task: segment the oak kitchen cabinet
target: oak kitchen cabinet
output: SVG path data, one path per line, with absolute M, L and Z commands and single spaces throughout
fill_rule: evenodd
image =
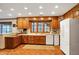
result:
M 53 30 L 54 29 L 59 29 L 59 24 L 58 17 L 54 17 L 52 20 L 51 25 Z
M 28 43 L 29 38 L 28 34 L 27 36 L 25 35 L 20 36 L 21 39 L 21 43 Z
M 19 19 L 18 17 L 17 23 L 17 27 L 20 29 L 27 29 L 29 26 L 29 20 L 26 18 L 24 18 L 20 17 Z
M 18 36 L 14 37 L 5 37 L 5 48 L 11 48 L 9 49 L 14 48 L 17 46 L 21 43 L 21 41 Z
M 35 35 L 37 36 L 33 35 L 24 35 L 20 36 L 21 38 L 21 43 L 34 44 L 46 44 L 46 36 L 39 36 Z
M 30 44 L 46 44 L 46 36 L 29 36 L 29 41 L 28 39 L 29 43 Z

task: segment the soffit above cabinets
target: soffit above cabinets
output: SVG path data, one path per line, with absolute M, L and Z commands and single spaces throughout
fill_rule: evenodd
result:
M 60 16 L 64 14 L 78 4 L 76 3 L 0 3 L 0 19 L 5 18 L 14 18 L 22 16 L 22 17 L 33 16 Z

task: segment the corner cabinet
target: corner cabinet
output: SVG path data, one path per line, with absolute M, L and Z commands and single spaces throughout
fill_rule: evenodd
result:
M 18 17 L 17 23 L 17 27 L 20 29 L 27 29 L 29 26 L 29 20 L 26 18 L 24 18 L 20 17 L 19 19 Z
M 5 37 L 5 48 L 8 49 L 14 48 L 21 44 L 21 41 L 18 36 L 14 37 Z

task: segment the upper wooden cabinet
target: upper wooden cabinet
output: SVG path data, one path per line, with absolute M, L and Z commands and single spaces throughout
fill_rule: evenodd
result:
M 29 20 L 25 18 L 18 18 L 17 23 L 17 27 L 21 29 L 27 29 L 29 26 Z
M 58 17 L 54 17 L 52 20 L 51 25 L 53 30 L 54 29 L 59 29 L 59 24 Z
M 58 17 L 54 16 L 56 17 L 51 17 L 53 16 L 49 17 L 35 17 L 37 18 L 33 17 L 19 17 L 17 21 L 17 24 L 18 28 L 23 29 L 27 29 L 31 27 L 30 22 L 38 22 L 36 23 L 41 22 L 49 22 L 50 20 L 51 24 L 51 28 L 54 29 L 59 29 L 59 24 Z M 42 20 L 41 21 L 41 19 L 42 19 Z

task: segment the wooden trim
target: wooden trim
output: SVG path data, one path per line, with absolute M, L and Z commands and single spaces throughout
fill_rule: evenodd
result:
M 51 22 L 53 20 L 28 20 L 31 22 Z
M 16 17 L 19 18 L 38 18 L 45 17 L 43 18 L 54 17 L 59 17 L 57 16 L 28 16 L 24 17 L 20 16 L 22 17 Z

